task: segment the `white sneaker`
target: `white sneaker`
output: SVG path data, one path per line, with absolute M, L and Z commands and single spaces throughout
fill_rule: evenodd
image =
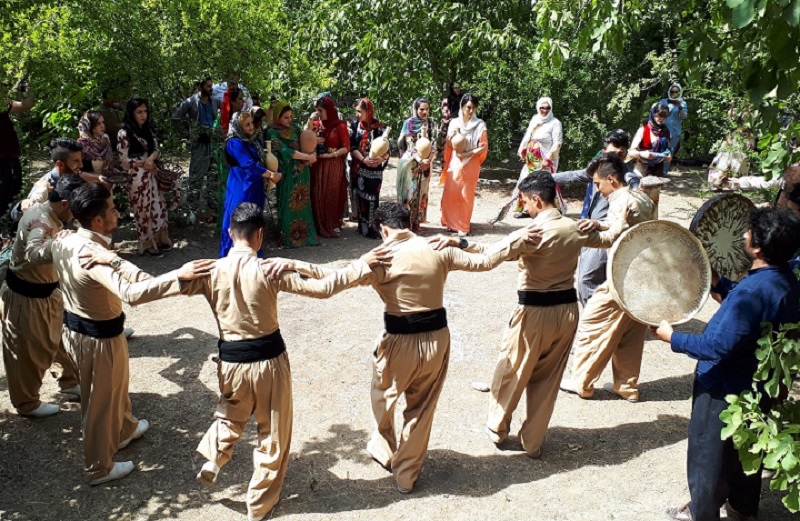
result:
M 563 379 L 560 383 L 559 388 L 563 391 L 573 394 L 575 394 L 584 399 L 591 399 L 591 396 L 582 396 L 578 390 L 577 382 L 572 379 Z
M 150 425 L 148 421 L 144 419 L 139 419 L 137 427 L 130 437 L 120 443 L 118 450 L 121 450 L 127 447 L 131 442 L 140 438 L 146 433 Z
M 220 469 L 218 465 L 211 461 L 207 461 L 202 467 L 196 478 L 199 483 L 206 487 L 211 487 L 216 480 Z
M 134 335 L 135 331 L 133 328 L 125 327 L 123 331 L 123 335 L 127 338 L 131 338 Z
M 41 418 L 53 415 L 60 411 L 60 407 L 55 404 L 46 403 L 42 402 L 36 409 L 27 413 L 20 413 L 21 415 L 34 418 Z
M 89 485 L 94 486 L 98 485 L 125 477 L 133 471 L 135 467 L 133 461 L 127 461 L 123 462 L 114 462 L 111 471 L 106 476 L 90 481 Z
M 60 389 L 60 393 L 64 394 L 68 394 L 76 396 L 79 398 L 81 397 L 81 390 L 80 385 L 76 385 L 72 387 L 64 389 Z

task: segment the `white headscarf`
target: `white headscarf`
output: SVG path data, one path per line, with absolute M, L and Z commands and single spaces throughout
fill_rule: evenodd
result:
M 552 99 L 549 97 L 542 97 L 537 101 L 536 106 L 537 111 L 534 117 L 533 116 L 534 128 L 535 128 L 554 119 L 554 111 Z M 546 116 L 542 116 L 539 112 L 540 107 L 545 104 L 547 104 L 550 106 L 550 110 Z
M 448 136 L 451 137 L 458 133 L 465 137 L 468 145 L 465 151 L 472 150 L 480 146 L 480 139 L 486 128 L 485 122 L 477 117 L 477 109 L 468 122 L 464 123 L 460 107 L 458 117 L 450 121 L 448 129 Z M 466 165 L 474 156 L 469 156 L 462 160 L 462 165 Z M 463 96 L 461 103 L 463 106 Z M 450 170 L 452 172 L 452 165 Z
M 477 109 L 468 122 L 464 123 L 461 108 L 459 110 L 458 117 L 451 121 L 448 128 L 448 135 L 451 137 L 457 133 L 459 133 L 464 136 L 469 144 L 468 151 L 478 147 L 481 135 L 486 129 L 485 122 L 477 117 Z M 463 105 L 463 96 L 461 102 Z

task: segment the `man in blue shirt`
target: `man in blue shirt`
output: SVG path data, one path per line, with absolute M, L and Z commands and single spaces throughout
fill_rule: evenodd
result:
M 662 322 L 656 333 L 660 339 L 671 344 L 673 351 L 685 354 L 698 361 L 695 373 L 692 410 L 688 433 L 687 473 L 691 502 L 682 507 L 669 509 L 667 513 L 671 519 L 686 521 L 719 521 L 720 507 L 725 504 L 729 519 L 756 520 L 760 498 L 761 482 L 760 472 L 750 476 L 745 475 L 732 441 L 721 439 L 722 421 L 719 414 L 727 408 L 726 395 L 740 393 L 751 388 L 757 364 L 755 354 L 763 323 L 771 323 L 776 330 L 780 324 L 797 322 L 800 302 L 800 284 L 789 267 L 789 261 L 800 247 L 800 219 L 788 210 L 758 209 L 753 212 L 745 238 L 745 251 L 753 263 L 747 274 L 738 284 L 722 277 L 711 289 L 721 298 L 721 306 L 700 335 L 676 333 L 667 322 Z
M 172 117 L 173 124 L 179 129 L 182 138 L 190 141 L 191 151 L 189 173 L 190 182 L 195 185 L 198 190 L 202 190 L 203 180 L 208 178 L 211 165 L 212 153 L 211 134 L 215 119 L 220 107 L 220 103 L 212 97 L 212 79 L 208 77 L 196 84 L 197 92 L 182 102 Z M 215 193 L 208 196 L 209 201 L 215 200 Z M 196 200 L 198 194 L 194 193 L 189 197 Z M 214 188 L 209 186 L 208 191 L 213 192 Z M 213 185 L 210 179 L 207 184 Z M 188 118 L 189 126 L 185 125 Z

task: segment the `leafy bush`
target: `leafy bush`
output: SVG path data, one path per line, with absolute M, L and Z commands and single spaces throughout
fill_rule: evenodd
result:
M 759 339 L 756 353 L 759 363 L 754 379 L 753 389 L 726 398 L 730 406 L 720 415 L 726 425 L 722 432 L 723 439 L 732 439 L 746 473 L 751 474 L 761 471 L 762 466 L 775 472 L 770 484 L 770 489 L 784 492 L 783 503 L 792 512 L 800 512 L 800 403 L 793 399 L 784 399 L 800 369 L 800 323 L 783 325 L 777 332 L 767 323 L 763 336 Z M 764 404 L 777 403 L 771 410 Z

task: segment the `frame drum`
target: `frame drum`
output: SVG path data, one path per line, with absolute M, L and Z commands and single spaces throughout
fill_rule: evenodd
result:
M 612 297 L 632 318 L 646 325 L 658 326 L 663 319 L 672 324 L 680 324 L 689 321 L 703 306 L 709 295 L 711 282 L 711 270 L 708 258 L 700 241 L 686 229 L 679 225 L 668 221 L 648 221 L 634 226 L 624 232 L 608 252 L 607 279 Z
M 750 214 L 755 207 L 751 200 L 738 194 L 721 194 L 710 199 L 702 205 L 692 220 L 689 228 L 704 246 L 713 270 L 718 274 L 738 282 L 746 273 L 752 264 L 745 254 L 743 234 L 747 231 Z

